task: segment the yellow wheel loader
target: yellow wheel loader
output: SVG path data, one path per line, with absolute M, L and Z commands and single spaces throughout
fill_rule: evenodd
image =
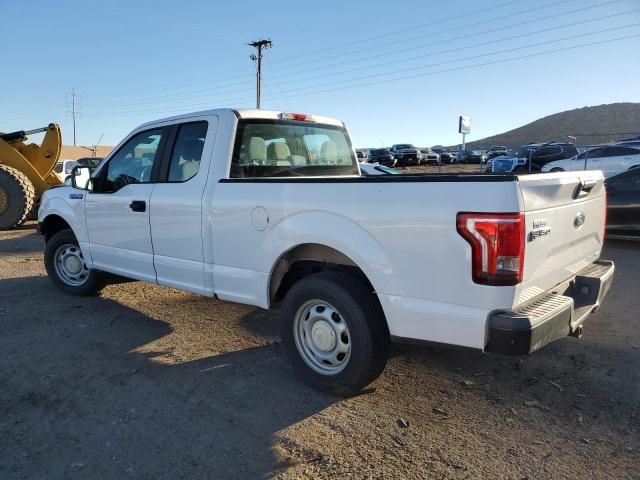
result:
M 61 148 L 61 133 L 58 125 L 53 123 L 45 127 L 27 131 L 20 131 L 4 134 L 0 133 L 0 230 L 15 227 L 21 224 L 29 217 L 32 212 L 36 212 L 42 194 L 51 187 L 62 183 L 58 175 L 54 172 L 54 168 L 60 156 Z M 41 145 L 25 143 L 29 135 L 45 132 Z

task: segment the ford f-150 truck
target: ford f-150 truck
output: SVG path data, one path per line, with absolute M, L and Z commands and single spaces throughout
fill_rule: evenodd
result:
M 605 226 L 605 191 L 600 171 L 554 173 L 543 175 L 396 175 L 362 176 L 344 123 L 330 118 L 259 110 L 220 109 L 167 118 L 142 125 L 125 138 L 95 170 L 82 165 L 73 169 L 71 184 L 45 192 L 38 214 L 40 232 L 45 236 L 45 267 L 53 283 L 69 295 L 97 294 L 110 273 L 222 299 L 280 311 L 283 347 L 303 379 L 317 388 L 345 395 L 362 388 L 383 372 L 392 340 L 440 342 L 504 354 L 526 354 L 567 335 L 580 336 L 585 318 L 600 305 L 611 283 L 614 264 L 600 258 Z

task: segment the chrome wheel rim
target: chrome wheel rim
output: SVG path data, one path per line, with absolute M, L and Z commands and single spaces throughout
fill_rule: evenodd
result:
M 348 364 L 351 351 L 351 339 L 347 323 L 337 309 L 328 303 L 320 300 L 308 300 L 298 310 L 294 319 L 293 329 L 295 343 L 299 353 L 306 364 L 315 371 L 323 375 L 334 375 L 340 373 Z
M 64 283 L 70 286 L 79 286 L 85 283 L 89 276 L 89 271 L 83 258 L 81 250 L 77 245 L 71 244 L 63 244 L 57 248 L 54 254 L 54 267 L 57 275 Z

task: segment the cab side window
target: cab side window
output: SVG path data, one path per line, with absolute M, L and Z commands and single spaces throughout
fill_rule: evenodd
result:
M 163 133 L 163 129 L 155 129 L 140 133 L 131 138 L 110 160 L 106 167 L 107 169 L 104 188 L 104 192 L 114 192 L 129 184 L 140 183 L 149 183 L 151 180 L 151 175 L 157 152 Z
M 169 182 L 184 182 L 189 180 L 195 176 L 199 171 L 202 154 L 207 132 L 207 122 L 196 122 L 181 125 L 178 132 L 170 161 L 168 179 Z

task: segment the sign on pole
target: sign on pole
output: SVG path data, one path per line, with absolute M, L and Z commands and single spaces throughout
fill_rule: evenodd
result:
M 470 117 L 461 115 L 459 117 L 459 133 L 462 134 L 468 134 L 470 133 L 471 121 Z

